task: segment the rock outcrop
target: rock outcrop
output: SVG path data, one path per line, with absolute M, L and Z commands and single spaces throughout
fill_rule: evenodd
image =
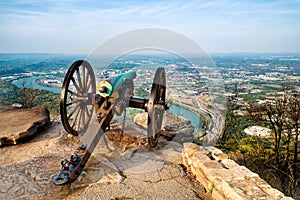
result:
M 163 128 L 162 126 L 161 136 L 178 143 L 182 144 L 186 142 L 192 142 L 194 138 L 193 131 L 194 133 L 194 128 L 189 120 L 184 119 L 184 118 L 172 115 L 168 113 L 165 113 L 163 121 Z M 138 113 L 138 114 L 134 116 L 133 120 L 137 125 L 143 127 L 141 128 L 147 129 L 147 121 L 148 121 L 147 117 L 148 117 L 147 113 Z
M 9 106 L 3 106 L 3 104 L 0 108 L 0 147 L 4 145 L 10 145 L 17 144 L 21 141 L 31 137 L 36 134 L 38 134 L 41 129 L 50 122 L 49 112 L 46 108 L 42 107 L 35 108 L 31 109 L 17 109 L 13 107 Z
M 228 158 L 227 154 L 225 154 L 220 150 L 211 146 L 201 146 L 191 143 L 185 143 L 182 155 L 184 165 L 195 175 L 197 180 L 206 187 L 207 191 L 211 192 L 213 198 L 220 200 L 233 200 L 240 199 L 238 200 L 257 199 L 292 200 L 292 198 L 286 196 L 281 192 L 273 188 L 265 181 L 260 178 L 258 174 L 254 173 L 245 167 L 240 165 Z
M 142 127 L 145 129 L 147 129 L 148 118 L 148 114 L 146 113 L 139 113 L 135 115 L 133 119 L 133 122 Z

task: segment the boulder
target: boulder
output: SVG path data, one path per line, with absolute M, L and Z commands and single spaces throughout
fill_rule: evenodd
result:
M 194 128 L 190 121 L 183 118 L 179 116 L 175 116 L 171 114 L 167 113 L 165 113 L 163 121 L 163 125 L 161 133 L 160 132 L 161 136 L 170 141 L 171 140 L 179 143 L 182 144 L 185 142 L 192 142 L 194 138 Z M 133 120 L 136 125 L 143 127 L 141 128 L 147 129 L 148 115 L 147 113 L 139 113 L 134 116 Z
M 38 107 L 30 109 L 19 109 L 8 106 L 1 106 L 0 109 L 0 146 L 17 144 L 26 139 L 35 135 L 39 133 L 42 128 L 50 122 L 49 112 L 46 108 L 42 107 Z
M 139 113 L 135 115 L 133 119 L 134 123 L 146 129 L 147 129 L 148 118 L 148 114 L 146 113 Z

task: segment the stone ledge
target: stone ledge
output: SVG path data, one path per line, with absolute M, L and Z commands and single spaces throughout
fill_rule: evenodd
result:
M 205 186 L 208 192 L 211 192 L 214 199 L 222 200 L 251 199 L 263 199 L 286 200 L 292 200 L 293 198 L 285 196 L 283 193 L 273 188 L 265 181 L 260 178 L 258 174 L 254 173 L 244 166 L 240 166 L 234 161 L 229 159 L 227 154 L 223 153 L 221 150 L 211 146 L 202 146 L 192 143 L 184 143 L 184 147 L 182 153 L 183 163 L 195 176 L 198 181 Z
M 37 107 L 30 109 L 31 108 L 25 109 L 16 109 L 11 106 L 7 106 L 1 105 L 0 108 L 0 146 L 10 145 L 14 145 L 19 143 L 23 140 L 31 137 L 40 133 L 40 130 L 50 123 L 49 111 L 44 107 Z

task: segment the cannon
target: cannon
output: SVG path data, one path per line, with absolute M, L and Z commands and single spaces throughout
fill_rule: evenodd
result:
M 62 87 L 60 98 L 60 110 L 61 120 L 64 128 L 68 133 L 76 136 L 85 133 L 82 142 L 71 156 L 69 160 L 66 159 L 61 162 L 61 171 L 52 181 L 57 185 L 63 185 L 72 182 L 77 179 L 84 169 L 89 158 L 96 146 L 99 140 L 105 131 L 109 130 L 111 121 L 114 115 L 122 115 L 127 107 L 142 109 L 148 113 L 148 117 L 147 134 L 149 147 L 153 148 L 157 145 L 161 130 L 164 112 L 168 109 L 166 102 L 166 77 L 164 67 L 157 68 L 154 77 L 149 98 L 145 98 L 134 96 L 134 83 L 133 81 L 136 77 L 136 72 L 132 70 L 125 73 L 110 77 L 100 81 L 96 84 L 96 80 L 94 72 L 90 64 L 86 61 L 82 60 L 78 60 L 73 63 L 66 74 Z M 92 116 L 95 112 L 95 117 Z

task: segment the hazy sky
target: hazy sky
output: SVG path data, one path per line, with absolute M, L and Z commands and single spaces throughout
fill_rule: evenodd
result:
M 165 28 L 185 35 L 202 46 L 209 52 L 300 52 L 300 0 L 280 0 L 259 1 L 255 0 L 237 1 L 232 0 L 208 1 L 195 0 L 187 1 L 182 0 L 164 1 L 160 0 L 134 1 L 121 0 L 111 1 L 83 0 L 79 1 L 63 0 L 0 0 L 0 52 L 33 52 L 56 53 L 79 53 L 86 54 L 99 44 L 120 33 L 140 28 Z

